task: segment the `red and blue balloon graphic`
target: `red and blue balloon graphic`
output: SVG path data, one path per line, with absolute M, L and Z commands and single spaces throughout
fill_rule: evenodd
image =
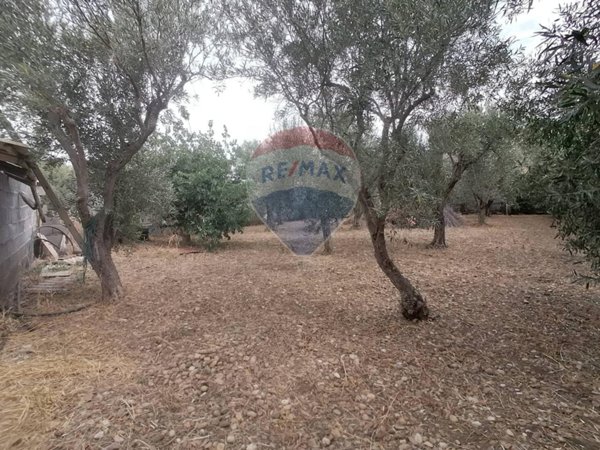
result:
M 359 164 L 353 151 L 342 139 L 327 131 L 306 127 L 299 127 L 276 133 L 259 145 L 253 154 L 248 165 L 249 195 L 253 209 L 261 219 L 291 251 L 298 255 L 310 255 L 329 237 L 354 208 L 358 195 L 361 180 Z

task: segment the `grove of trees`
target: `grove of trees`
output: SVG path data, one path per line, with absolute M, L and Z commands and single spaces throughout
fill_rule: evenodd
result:
M 559 233 L 570 250 L 587 255 L 596 274 L 600 269 L 600 22 L 597 6 L 590 0 L 573 3 L 561 9 L 560 21 L 541 31 L 546 40 L 536 60 L 525 60 L 500 33 L 499 23 L 531 5 L 526 1 L 462 0 L 237 0 L 210 3 L 198 0 L 61 0 L 51 3 L 42 0 L 8 1 L 0 22 L 4 38 L 0 43 L 0 87 L 7 93 L 0 107 L 0 129 L 7 137 L 28 142 L 40 158 L 48 160 L 57 180 L 69 179 L 64 169 L 56 169 L 56 158 L 66 154 L 76 186 L 65 190 L 85 229 L 86 256 L 100 279 L 104 299 L 118 299 L 124 291 L 111 255 L 117 229 L 134 231 L 144 217 L 169 221 L 211 247 L 244 227 L 250 214 L 245 188 L 244 168 L 253 144 L 238 145 L 226 135 L 219 142 L 211 133 L 190 132 L 181 125 L 186 109 L 168 108 L 186 102 L 186 86 L 195 79 L 243 76 L 256 83 L 256 95 L 283 97 L 287 113 L 310 127 L 327 129 L 343 138 L 354 150 L 360 162 L 363 180 L 356 212 L 365 218 L 377 264 L 399 292 L 402 315 L 408 319 L 426 320 L 430 313 L 426 299 L 391 256 L 387 245 L 389 222 L 433 228 L 432 248 L 447 247 L 445 210 L 451 205 L 477 210 L 482 225 L 495 201 L 517 208 L 527 202 L 557 218 Z

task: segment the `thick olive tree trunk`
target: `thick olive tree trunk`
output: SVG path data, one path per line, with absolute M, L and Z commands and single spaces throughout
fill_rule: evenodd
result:
M 434 226 L 434 236 L 430 246 L 434 248 L 443 248 L 447 247 L 446 240 L 446 233 L 445 235 L 446 228 L 446 224 L 444 212 L 445 205 L 441 204 L 437 210 L 437 215 L 436 222 Z
M 484 210 L 484 208 L 480 206 L 478 209 L 478 221 L 479 225 L 484 225 L 486 220 L 485 208 Z
M 88 224 L 92 230 L 88 236 L 91 253 L 89 256 L 90 264 L 97 275 L 100 281 L 102 292 L 102 299 L 105 301 L 113 301 L 118 299 L 123 296 L 124 292 L 119 274 L 112 258 L 112 249 L 114 237 L 114 232 L 112 222 L 112 216 L 102 212 L 92 218 L 93 223 Z
M 486 222 L 486 217 L 491 215 L 490 207 L 493 203 L 493 199 L 485 202 L 483 198 L 476 194 L 474 194 L 478 209 L 478 221 L 479 225 L 484 225 Z
M 409 320 L 423 320 L 429 318 L 429 310 L 425 299 L 406 277 L 402 274 L 389 255 L 385 238 L 385 230 L 386 222 L 384 217 L 379 217 L 373 207 L 368 194 L 364 188 L 361 192 L 361 200 L 364 214 L 366 218 L 376 260 L 380 268 L 400 293 L 401 299 L 400 305 L 403 316 Z

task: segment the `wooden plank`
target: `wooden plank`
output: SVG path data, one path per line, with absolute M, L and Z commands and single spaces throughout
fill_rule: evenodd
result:
M 0 152 L 0 160 L 8 162 L 12 164 L 17 165 L 23 167 L 24 163 L 23 159 L 15 155 L 10 154 L 2 152 Z
M 52 245 L 43 234 L 39 233 L 38 232 L 37 237 L 41 239 L 41 244 L 46 252 L 55 260 L 58 260 L 59 256 L 57 252 Z
M 28 165 L 31 169 L 40 183 L 46 194 L 56 209 L 60 217 L 71 234 L 73 238 L 82 250 L 84 247 L 84 243 L 82 235 L 79 232 L 70 218 L 66 209 L 62 204 L 62 203 L 56 195 L 50 184 L 37 164 L 32 161 L 28 161 Z

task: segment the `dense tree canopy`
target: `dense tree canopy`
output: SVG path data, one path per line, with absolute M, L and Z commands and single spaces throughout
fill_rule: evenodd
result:
M 588 257 L 595 271 L 600 270 L 600 141 L 599 132 L 600 126 L 600 19 L 596 2 L 587 0 L 562 7 L 559 20 L 541 33 L 546 39 L 536 65 L 532 68 L 519 92 L 518 102 L 520 117 L 525 119 L 527 124 L 525 132 L 530 145 L 536 148 L 530 170 L 530 189 L 536 192 L 537 197 L 542 198 L 546 208 L 558 221 L 558 231 L 570 250 L 583 253 Z

